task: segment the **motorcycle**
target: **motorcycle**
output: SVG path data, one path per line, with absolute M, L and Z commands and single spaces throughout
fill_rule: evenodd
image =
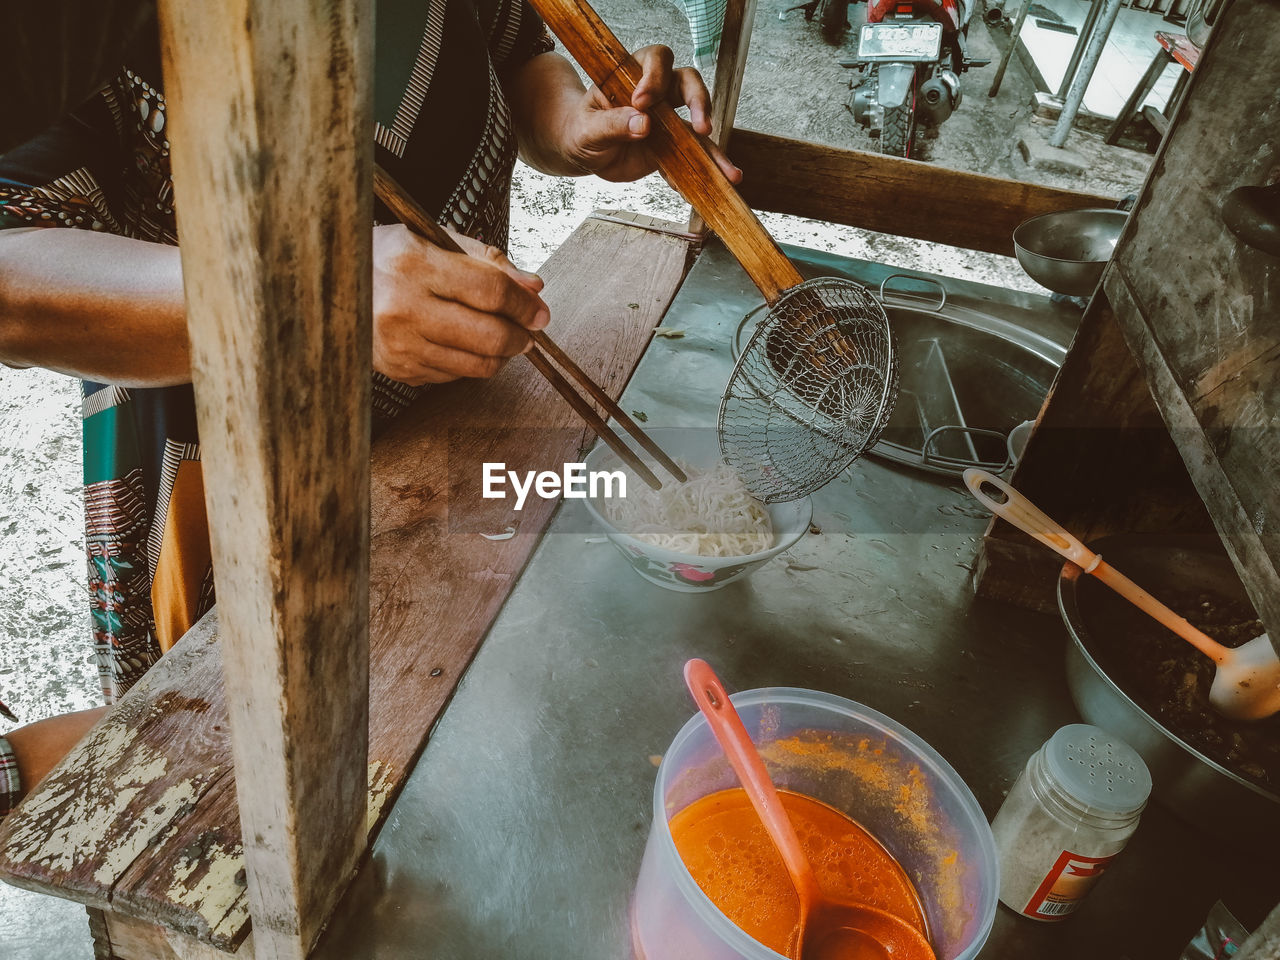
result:
M 989 59 L 969 59 L 966 48 L 967 33 L 974 0 L 868 0 L 867 16 L 858 33 L 857 59 L 841 61 L 841 66 L 859 71 L 851 81 L 848 106 L 856 122 L 867 128 L 869 135 L 878 139 L 881 153 L 911 158 L 918 128 L 937 128 L 961 103 L 960 75 L 971 67 L 988 65 Z

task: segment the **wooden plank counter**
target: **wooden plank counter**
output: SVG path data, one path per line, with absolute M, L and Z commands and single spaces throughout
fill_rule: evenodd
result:
M 0 876 L 13 884 L 75 900 L 106 912 L 95 925 L 99 948 L 121 959 L 200 956 L 242 948 L 250 928 L 215 611 L 203 620 L 113 709 L 0 829 Z M 584 425 L 528 363 L 517 359 L 492 381 L 464 381 L 431 390 L 373 444 L 371 502 L 369 829 L 374 832 L 538 540 L 558 501 L 531 497 L 517 514 L 510 500 L 479 500 L 479 463 L 505 460 L 511 469 L 554 469 L 578 458 L 590 437 Z M 646 224 L 588 219 L 542 268 L 555 338 L 613 397 L 619 395 L 684 276 L 689 241 Z M 516 531 L 508 540 L 485 539 L 510 527 Z

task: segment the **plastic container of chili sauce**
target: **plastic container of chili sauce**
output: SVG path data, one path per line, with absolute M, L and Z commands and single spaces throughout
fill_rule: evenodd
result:
M 987 939 L 994 921 L 999 883 L 995 846 L 986 818 L 967 785 L 936 751 L 905 727 L 873 709 L 830 694 L 794 688 L 769 688 L 740 692 L 731 698 L 778 788 L 815 799 L 855 821 L 891 855 L 914 886 L 938 960 L 973 960 Z M 702 890 L 682 859 L 670 826 L 680 813 L 716 793 L 739 785 L 705 720 L 696 713 L 677 735 L 660 763 L 654 794 L 653 821 L 631 906 L 631 930 L 634 955 L 641 960 L 783 960 L 783 955 L 761 943 L 733 923 Z

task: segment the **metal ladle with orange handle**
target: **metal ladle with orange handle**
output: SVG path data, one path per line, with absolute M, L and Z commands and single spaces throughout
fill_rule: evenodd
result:
M 932 960 L 936 957 L 928 940 L 913 924 L 887 911 L 865 904 L 845 902 L 823 892 L 794 828 L 752 740 L 713 669 L 702 659 L 692 659 L 685 665 L 684 674 L 688 688 L 719 743 L 783 861 L 799 898 L 799 922 L 786 954 L 794 960 Z
M 1241 720 L 1260 720 L 1280 711 L 1280 660 L 1267 634 L 1263 634 L 1235 648 L 1228 648 L 1208 636 L 1107 563 L 1008 484 L 983 470 L 969 469 L 964 472 L 964 481 L 975 498 L 994 513 L 1079 566 L 1193 646 L 1217 664 L 1209 695 L 1210 704 L 1225 717 Z M 992 487 L 1005 497 L 1003 503 L 984 491 L 985 485 Z

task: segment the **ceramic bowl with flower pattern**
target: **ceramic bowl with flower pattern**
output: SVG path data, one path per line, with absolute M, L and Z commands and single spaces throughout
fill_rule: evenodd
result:
M 638 575 L 651 582 L 668 589 L 683 592 L 705 592 L 715 590 L 746 576 L 798 542 L 810 526 L 812 514 L 811 499 L 807 497 L 796 501 L 766 505 L 774 532 L 774 543 L 768 550 L 744 556 L 709 557 L 678 552 L 654 545 L 617 529 L 604 515 L 601 505 L 591 498 L 585 500 L 589 513 L 603 529 L 608 539 Z M 718 449 L 713 446 L 714 453 L 707 451 L 706 430 L 649 430 L 650 435 L 671 455 L 681 462 L 695 465 L 708 463 L 712 456 L 718 456 Z M 617 455 L 600 443 L 587 457 L 585 463 L 587 471 L 619 469 Z M 666 482 L 669 478 L 659 466 L 657 475 Z

